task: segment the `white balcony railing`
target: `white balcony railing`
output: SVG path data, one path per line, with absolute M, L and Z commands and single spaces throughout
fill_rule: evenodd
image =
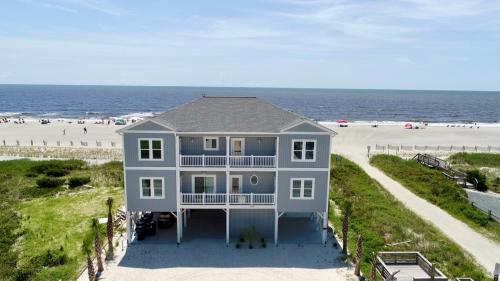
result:
M 227 161 L 229 161 L 229 167 L 257 167 L 264 168 L 275 167 L 276 163 L 276 156 L 256 156 L 252 155 L 246 156 L 235 156 L 193 155 L 180 155 L 180 165 L 184 167 L 222 167 L 226 166 Z
M 181 196 L 182 204 L 197 205 L 210 205 L 225 204 L 227 199 L 225 198 L 227 198 L 226 194 L 222 194 L 202 193 L 182 193 Z
M 201 167 L 221 167 L 226 166 L 226 156 L 220 156 L 198 155 L 181 155 L 181 161 L 180 165 L 182 166 Z
M 229 165 L 233 167 L 275 167 L 275 162 L 276 156 L 257 156 L 252 155 L 248 156 L 229 156 Z
M 181 193 L 181 204 L 186 205 L 223 205 L 227 204 L 232 205 L 271 205 L 275 204 L 275 194 L 256 194 L 252 193 L 246 194 L 242 193 L 236 194 L 229 194 L 229 198 L 226 194 L 199 193 Z

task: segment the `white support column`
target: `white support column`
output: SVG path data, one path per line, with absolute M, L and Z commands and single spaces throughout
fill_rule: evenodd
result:
M 187 226 L 187 211 L 186 209 L 183 213 L 183 225 L 185 229 Z
M 177 244 L 180 244 L 181 240 L 182 221 L 181 220 L 181 211 L 178 207 L 176 215 L 177 227 Z
M 323 214 L 323 222 L 322 239 L 322 243 L 325 244 L 326 244 L 327 240 L 327 236 L 328 220 L 328 214 L 329 213 L 325 212 Z
M 279 218 L 277 209 L 275 207 L 275 222 L 274 239 L 275 245 L 278 246 L 278 222 Z
M 182 236 L 182 211 L 180 207 L 180 202 L 181 198 L 180 193 L 181 193 L 180 180 L 180 169 L 179 171 L 180 163 L 180 138 L 177 134 L 175 137 L 175 142 L 176 170 L 176 191 L 177 211 L 176 215 L 177 227 L 177 244 L 180 244 Z
M 226 245 L 229 246 L 229 242 L 230 226 L 230 210 L 228 207 L 226 210 Z
M 127 245 L 131 243 L 132 237 L 132 225 L 130 211 L 126 211 L 126 220 L 127 238 Z

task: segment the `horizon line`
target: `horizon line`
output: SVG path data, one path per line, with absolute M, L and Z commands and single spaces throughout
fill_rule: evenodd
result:
M 293 87 L 271 86 L 203 86 L 195 85 L 197 86 L 183 85 L 146 85 L 130 84 L 128 85 L 124 84 L 120 85 L 116 84 L 54 84 L 46 83 L 48 84 L 40 83 L 0 83 L 0 86 L 70 86 L 80 86 L 87 87 L 91 86 L 104 87 L 166 87 L 189 88 L 232 88 L 239 89 L 237 88 L 252 89 L 277 89 L 308 90 L 306 89 L 315 90 L 360 90 L 367 91 L 371 90 L 380 91 L 429 91 L 452 92 L 487 92 L 500 93 L 500 90 L 473 90 L 469 89 L 465 90 L 461 89 L 408 89 L 386 88 L 347 88 L 339 87 L 341 88 L 317 87 Z

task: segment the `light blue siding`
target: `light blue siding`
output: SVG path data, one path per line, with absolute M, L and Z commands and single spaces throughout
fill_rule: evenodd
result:
M 181 152 L 182 155 L 226 155 L 226 137 L 219 136 L 219 143 L 218 150 L 204 150 L 204 136 L 180 136 Z M 276 154 L 276 137 L 240 137 L 245 139 L 245 155 L 272 156 Z
M 275 142 L 276 138 L 272 137 L 245 137 L 245 155 L 269 156 L 272 156 L 276 154 L 276 147 Z
M 279 141 L 279 168 L 329 168 L 330 148 L 330 143 L 331 135 L 314 135 L 292 134 L 281 134 Z M 301 162 L 291 161 L 292 153 L 292 139 L 303 140 L 316 140 L 316 158 L 314 162 Z
M 181 137 L 180 136 L 181 155 L 203 155 L 201 154 L 209 155 L 226 155 L 226 137 L 219 137 L 218 150 L 204 150 L 204 137 L 192 136 L 185 136 Z
M 144 123 L 136 125 L 132 128 L 129 130 L 136 130 L 155 131 L 171 131 L 171 130 L 165 127 L 150 121 L 149 121 L 144 122 Z
M 307 123 L 301 123 L 297 125 L 286 130 L 286 132 L 324 132 L 328 132 L 327 130 L 317 127 Z
M 274 187 L 275 183 L 275 172 L 231 172 L 231 175 L 242 175 L 242 193 L 274 193 L 275 189 Z M 251 184 L 250 179 L 252 175 L 256 175 L 258 178 L 258 182 L 255 186 Z
M 280 171 L 278 178 L 278 198 L 277 202 L 279 211 L 290 212 L 324 212 L 326 209 L 326 199 L 328 187 L 328 171 Z M 315 178 L 314 195 L 314 199 L 290 199 L 291 187 L 291 178 Z
M 176 152 L 175 143 L 175 137 L 173 133 L 135 133 L 126 132 L 124 135 L 124 149 L 125 153 L 124 157 L 125 165 L 129 167 L 176 167 L 175 150 Z M 139 160 L 139 147 L 138 140 L 141 138 L 161 138 L 163 141 L 163 161 L 147 161 Z
M 175 171 L 160 171 L 138 170 L 126 170 L 127 206 L 128 210 L 133 211 L 152 211 L 157 212 L 176 211 L 176 175 Z M 141 190 L 140 185 L 140 177 L 164 177 L 164 189 L 165 199 L 141 199 L 140 194 Z
M 192 177 L 194 175 L 215 175 L 216 177 L 216 193 L 226 193 L 226 176 L 225 172 L 200 172 L 182 171 L 181 174 L 181 189 L 183 193 L 191 193 L 193 192 Z
M 275 215 L 274 210 L 262 209 L 259 210 L 255 209 L 230 209 L 230 234 L 233 239 L 238 239 L 245 236 L 246 232 L 249 228 L 255 227 L 256 232 L 258 236 L 257 239 L 260 237 L 266 238 L 268 243 L 270 243 L 274 236 L 274 225 Z M 256 241 L 256 245 L 254 247 L 259 245 L 261 241 Z

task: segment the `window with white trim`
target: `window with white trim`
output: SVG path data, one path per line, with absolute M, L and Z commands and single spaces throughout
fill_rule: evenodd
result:
M 218 137 L 204 137 L 204 150 L 218 150 Z
M 312 178 L 295 178 L 291 179 L 291 191 L 290 195 L 291 199 L 313 199 L 314 197 L 314 190 L 315 180 Z
M 163 140 L 161 139 L 139 139 L 139 159 L 142 160 L 162 160 L 163 158 Z
M 141 196 L 141 198 L 152 199 L 163 199 L 164 197 L 164 179 L 162 178 L 140 178 Z
M 315 161 L 316 151 L 316 140 L 292 140 L 292 161 Z

